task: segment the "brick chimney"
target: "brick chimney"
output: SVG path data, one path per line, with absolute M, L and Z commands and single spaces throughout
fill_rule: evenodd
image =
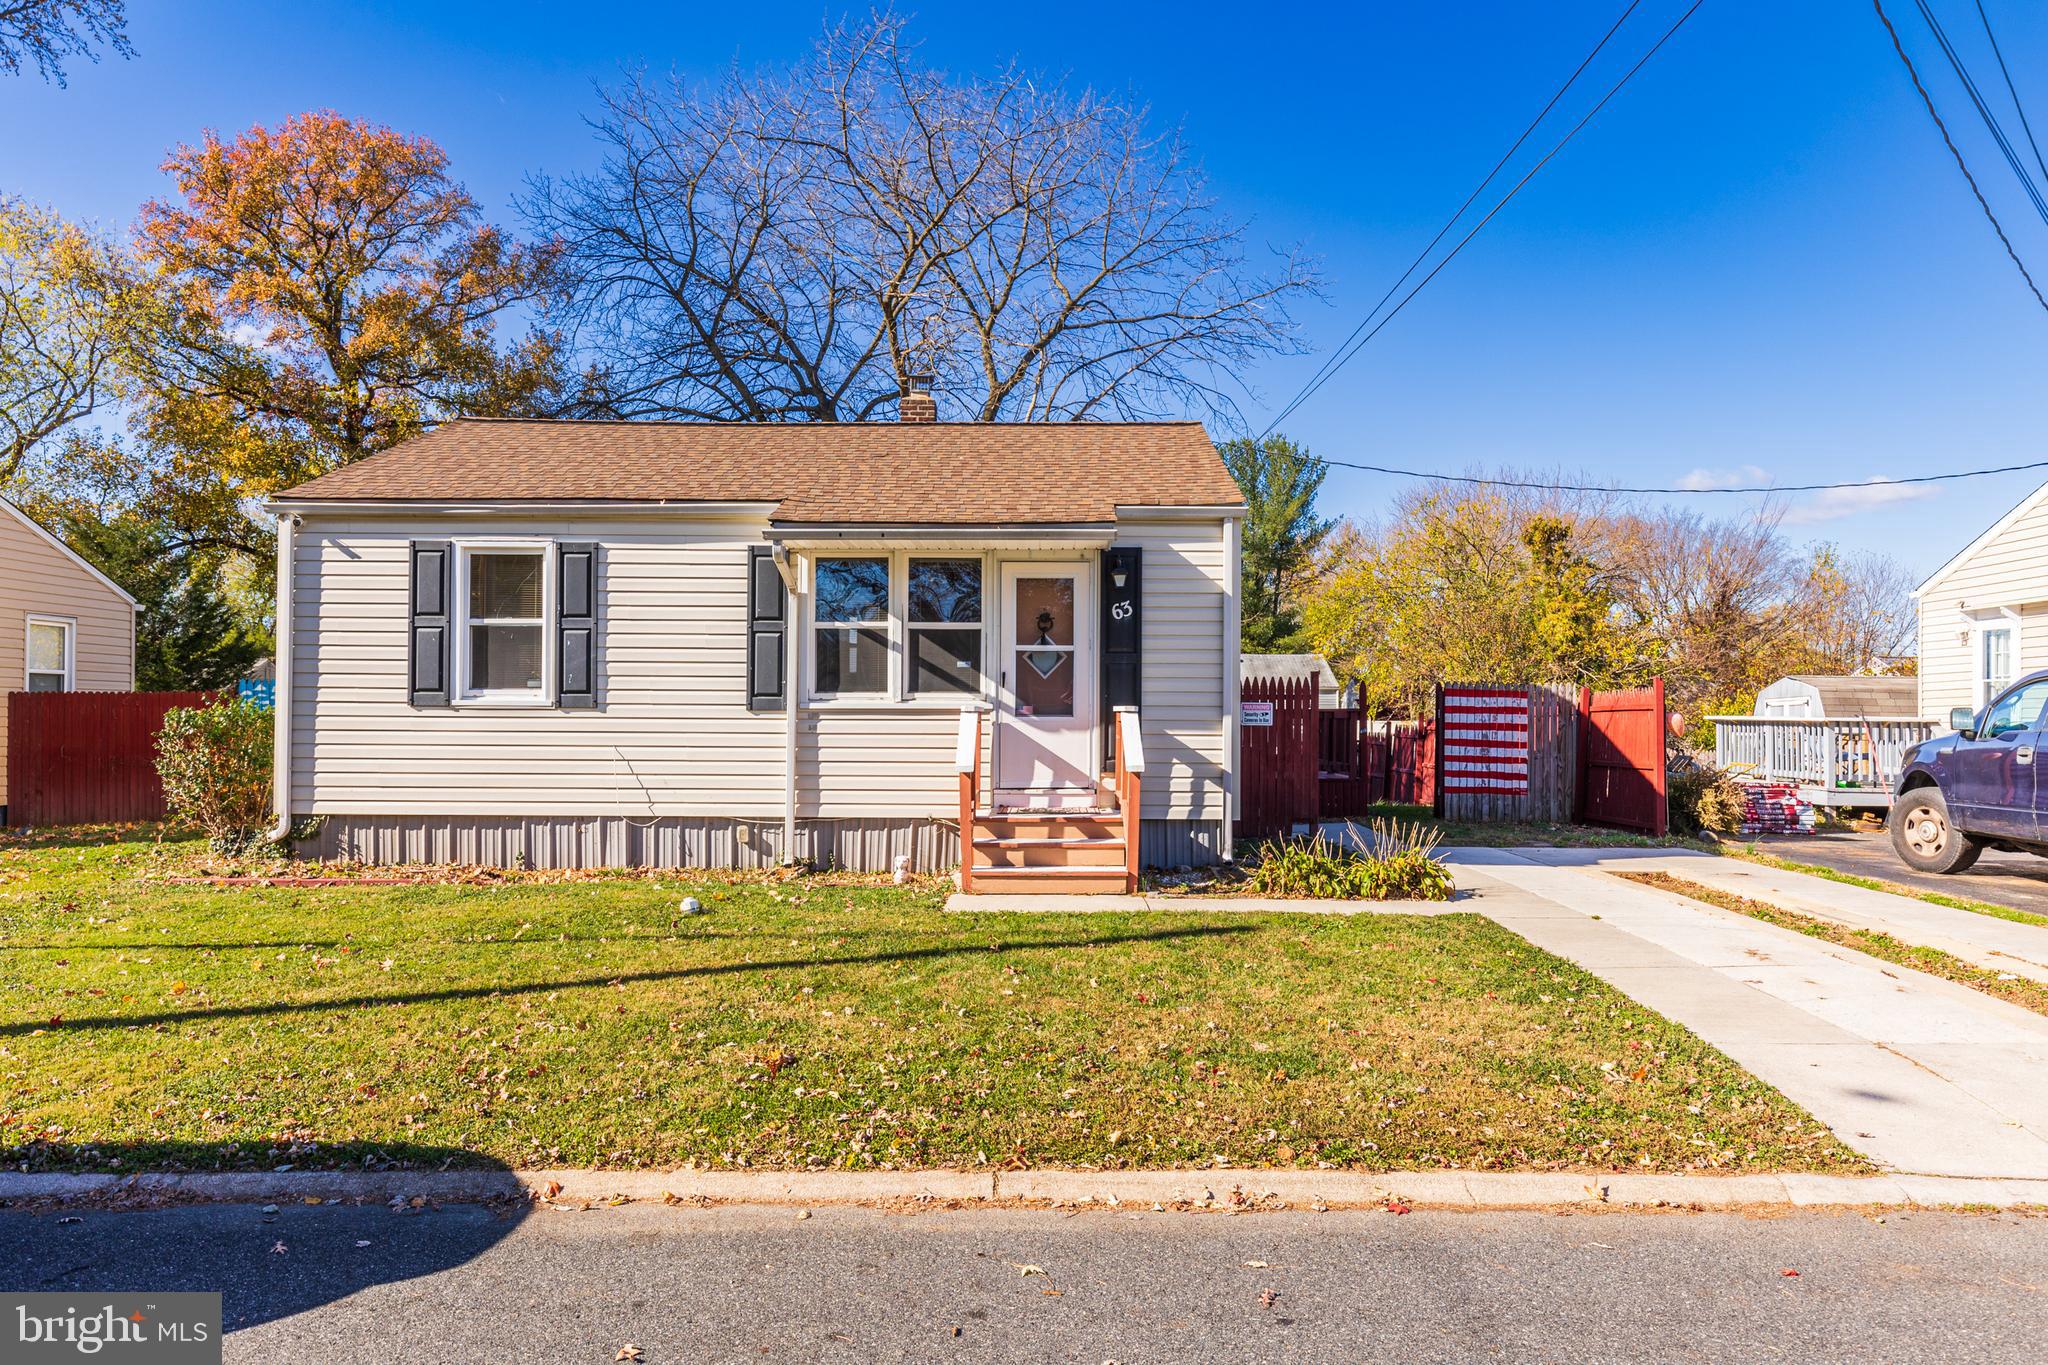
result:
M 930 391 L 935 377 L 930 374 L 912 374 L 907 377 L 905 386 L 899 398 L 899 421 L 905 423 L 934 423 L 937 417 L 936 402 Z

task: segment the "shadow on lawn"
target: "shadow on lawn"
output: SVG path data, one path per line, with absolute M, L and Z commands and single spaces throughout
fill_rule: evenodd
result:
M 769 971 L 869 965 L 975 954 L 1042 951 L 1224 936 L 1253 932 L 1252 926 L 1231 924 L 1035 942 L 961 943 L 833 958 L 794 958 L 740 962 L 529 983 L 488 985 L 380 995 L 231 1006 L 130 1015 L 50 1018 L 0 1024 L 0 1036 L 104 1030 L 382 1006 L 428 1004 Z
M 394 1212 L 378 1197 L 315 1207 L 284 1197 L 266 1214 L 264 1199 L 132 1208 L 86 1203 L 0 1209 L 0 1289 L 18 1292 L 221 1292 L 227 1333 L 324 1306 L 370 1286 L 405 1281 L 460 1266 L 488 1250 L 518 1226 L 531 1207 L 510 1170 L 466 1150 L 407 1148 L 407 1163 L 435 1170 L 445 1162 L 490 1169 L 479 1183 L 483 1202 L 434 1205 Z M 101 1154 L 135 1153 L 129 1169 L 169 1166 L 206 1170 L 247 1161 L 247 1154 L 199 1144 L 141 1144 L 129 1149 L 100 1145 Z M 319 1172 L 300 1177 L 318 1183 Z M 404 1175 L 391 1177 L 402 1191 Z

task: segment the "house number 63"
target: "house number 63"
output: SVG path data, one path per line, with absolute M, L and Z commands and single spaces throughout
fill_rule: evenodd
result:
M 1131 602 L 1127 600 L 1113 603 L 1110 612 L 1112 619 L 1119 620 L 1126 619 L 1132 615 L 1133 609 Z

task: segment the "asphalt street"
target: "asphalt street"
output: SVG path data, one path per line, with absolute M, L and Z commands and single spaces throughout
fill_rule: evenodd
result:
M 2017 1361 L 2037 1358 L 2048 1329 L 2048 1218 L 2000 1214 L 1799 1212 L 1762 1215 L 1615 1212 L 1186 1214 L 1145 1210 L 888 1212 L 854 1208 L 632 1206 L 571 1212 L 454 1206 L 398 1215 L 382 1207 L 208 1205 L 144 1212 L 0 1210 L 0 1285 L 10 1289 L 218 1289 L 224 1292 L 230 1362 L 615 1361 L 630 1343 L 647 1365 L 684 1361 L 1367 1361 Z

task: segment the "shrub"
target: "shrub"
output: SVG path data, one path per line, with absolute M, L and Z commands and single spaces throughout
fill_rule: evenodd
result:
M 1379 900 L 1450 900 L 1454 886 L 1449 872 L 1433 855 L 1438 833 L 1419 824 L 1403 830 L 1399 822 L 1374 822 L 1372 851 L 1362 852 L 1330 843 L 1319 831 L 1307 840 L 1274 841 L 1264 845 L 1246 880 L 1247 891 L 1268 896 Z
M 1745 803 L 1742 787 L 1726 772 L 1706 764 L 1691 763 L 1683 765 L 1674 762 L 1667 773 L 1667 809 L 1672 827 L 1682 833 L 1695 834 L 1706 831 L 1728 834 L 1738 833 L 1744 817 Z
M 271 711 L 248 700 L 238 699 L 207 706 L 169 710 L 158 735 L 156 764 L 172 819 L 198 826 L 216 852 L 239 855 L 254 846 L 270 822 L 273 723 Z

